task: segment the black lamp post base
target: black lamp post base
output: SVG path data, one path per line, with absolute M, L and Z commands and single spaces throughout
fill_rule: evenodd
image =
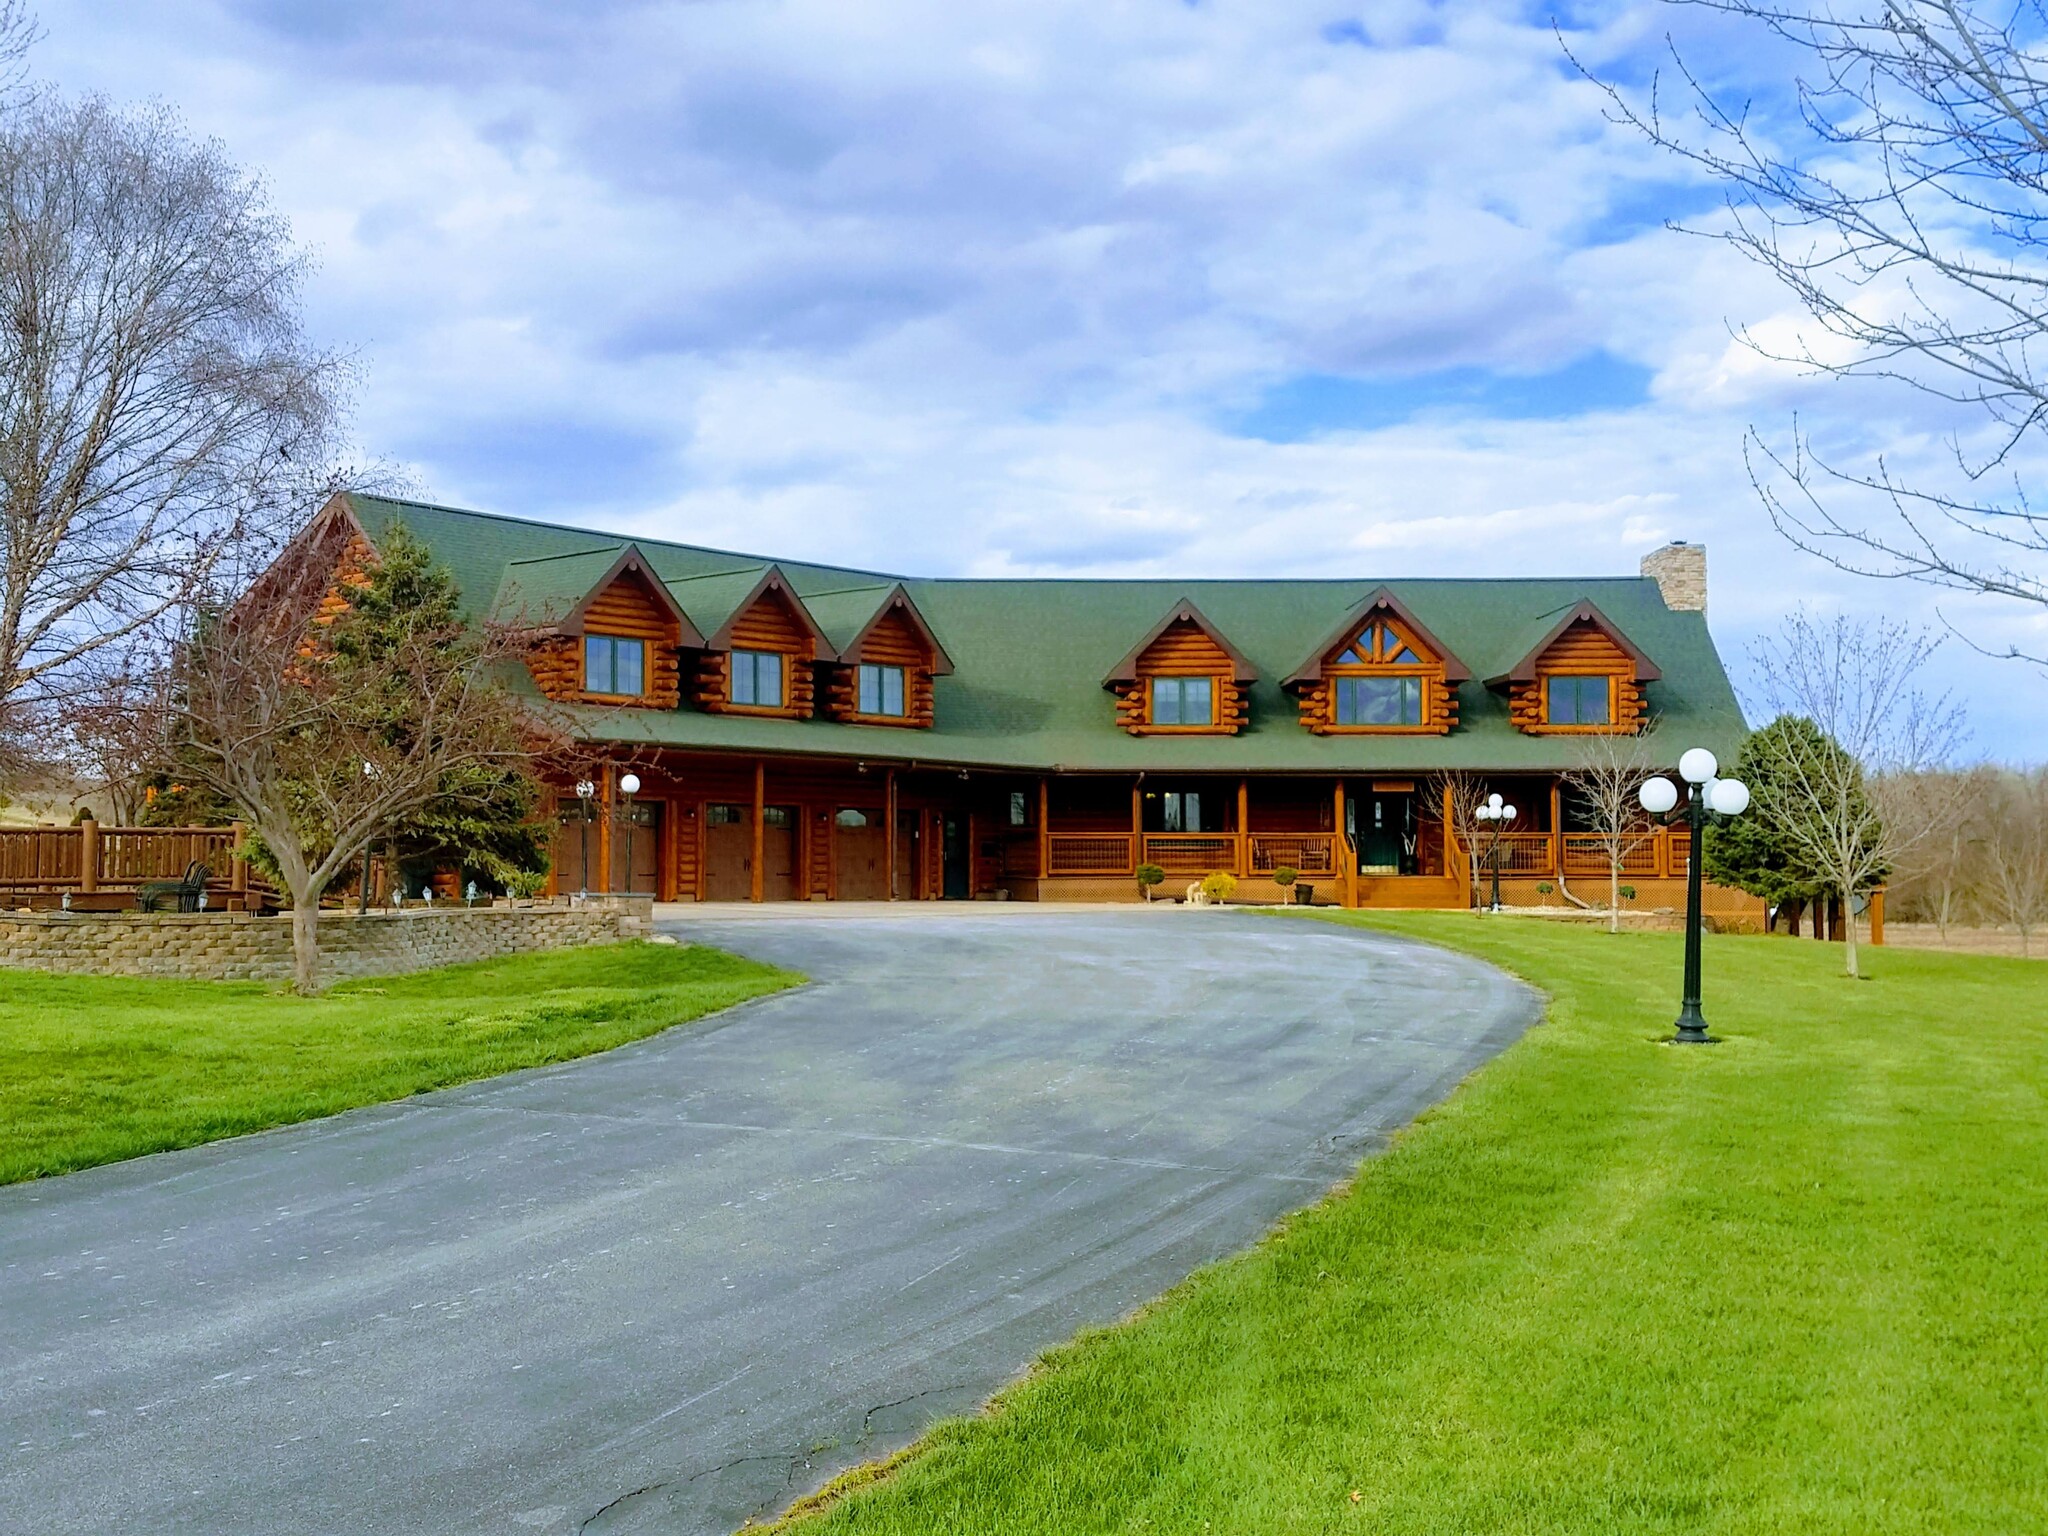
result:
M 1678 1044 L 1711 1044 L 1720 1043 L 1719 1039 L 1710 1035 L 1704 1018 L 1695 1005 L 1687 1005 L 1675 1022 L 1675 1032 L 1669 1043 Z

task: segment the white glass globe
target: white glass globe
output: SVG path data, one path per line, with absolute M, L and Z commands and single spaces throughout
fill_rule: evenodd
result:
M 596 787 L 594 782 L 587 780 L 580 780 L 575 787 L 577 796 L 584 799 L 590 798 L 595 795 Z
M 1653 815 L 1662 815 L 1668 813 L 1676 806 L 1678 799 L 1678 788 L 1667 778 L 1656 776 L 1645 781 L 1639 788 L 1639 802 L 1645 811 Z
M 1733 779 L 1719 779 L 1713 785 L 1709 800 L 1710 808 L 1726 816 L 1738 816 L 1748 808 L 1751 798 L 1750 790 L 1743 782 Z
M 1684 779 L 1695 784 L 1703 784 L 1715 777 L 1719 765 L 1713 753 L 1705 748 L 1693 748 L 1684 753 L 1679 760 L 1679 772 Z
M 619 787 L 623 793 L 630 796 L 638 793 L 641 787 L 641 781 L 637 775 L 629 773 L 622 777 Z
M 1489 794 L 1487 805 L 1495 814 L 1499 814 L 1503 806 L 1503 797 L 1498 793 Z
M 1517 817 L 1518 813 L 1516 807 L 1511 804 L 1502 807 L 1500 814 L 1504 819 L 1511 821 Z

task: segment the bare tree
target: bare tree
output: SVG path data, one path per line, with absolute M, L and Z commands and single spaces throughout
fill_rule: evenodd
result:
M 2001 922 L 2012 926 L 2020 936 L 2022 956 L 2028 954 L 2032 932 L 2048 923 L 2048 769 L 1998 775 L 1994 786 L 1990 830 L 1984 846 L 1986 872 L 1985 893 L 1989 907 Z
M 165 744 L 169 735 L 171 668 L 160 655 L 137 648 L 104 659 L 112 665 L 92 669 L 96 675 L 76 688 L 62 713 L 61 753 L 83 784 L 104 796 L 118 824 L 138 825 L 148 780 L 166 765 Z
M 2048 0 L 2019 0 L 1994 8 L 1960 0 L 1885 0 L 1848 10 L 1817 0 L 1678 0 L 1751 24 L 1795 73 L 1783 92 L 1789 111 L 1767 113 L 1714 88 L 1673 49 L 1680 108 L 1671 111 L 1659 80 L 1641 94 L 1604 84 L 1613 115 L 1724 187 L 1729 221 L 1695 230 L 1731 245 L 1779 279 L 1826 337 L 1773 346 L 1745 329 L 1737 334 L 1760 355 L 1827 376 L 1887 380 L 1960 409 L 1966 422 L 1949 440 L 1959 480 L 1902 477 L 1883 456 L 1856 468 L 1824 461 L 1794 424 L 1791 446 L 1777 450 L 1750 434 L 1752 476 L 1776 524 L 1793 542 L 1845 569 L 2048 606 L 2048 521 L 2011 465 L 2016 450 L 2048 429 L 2048 379 L 2041 373 L 2048 306 Z
M 1763 713 L 1807 720 L 1820 736 L 1763 730 L 1751 738 L 1773 787 L 1780 830 L 1803 864 L 1848 902 L 1870 889 L 1933 829 L 1914 818 L 1903 785 L 1953 751 L 1963 735 L 1961 710 L 1945 698 L 1931 700 L 1911 689 L 1912 679 L 1940 638 L 1918 627 L 1887 621 L 1815 620 L 1802 610 L 1789 616 L 1776 639 L 1751 649 Z M 1860 975 L 1854 921 L 1844 923 L 1846 973 Z
M 1620 887 L 1628 855 L 1656 838 L 1656 825 L 1641 807 L 1637 792 L 1657 767 L 1642 736 L 1601 734 L 1582 738 L 1578 751 L 1579 764 L 1563 776 L 1568 791 L 1575 797 L 1588 822 L 1586 834 L 1596 839 L 1608 866 L 1610 932 L 1620 932 Z
M 466 783 L 487 794 L 502 771 L 527 768 L 555 737 L 539 703 L 514 697 L 501 680 L 524 650 L 519 636 L 467 626 L 440 613 L 380 633 L 374 645 L 351 644 L 352 609 L 336 614 L 332 598 L 338 551 L 319 538 L 304 538 L 287 549 L 254 595 L 226 615 L 201 623 L 182 648 L 171 700 L 171 746 L 181 767 L 232 806 L 250 826 L 292 903 L 296 985 L 304 992 L 317 986 L 319 902 L 377 836 L 427 805 L 463 795 Z
M 193 142 L 163 108 L 123 115 L 102 101 L 37 98 L 0 118 L 0 730 L 17 742 L 48 730 L 48 717 L 86 683 L 87 662 L 161 635 L 230 555 L 268 554 L 260 536 L 310 508 L 334 424 L 338 364 L 306 343 L 298 322 L 297 291 L 306 267 L 258 183 L 228 163 L 218 144 Z M 9 9 L 0 9 L 0 86 L 6 69 Z
M 1987 836 L 1986 807 L 1994 800 L 1999 780 L 1994 770 L 1981 766 L 1963 770 L 1939 769 L 1896 776 L 1888 787 L 1889 813 L 1925 827 L 1925 834 L 1899 851 L 1886 884 L 1905 910 L 1932 920 L 1946 944 L 1950 928 L 1963 919 L 1976 887 L 1981 885 L 1982 848 Z
M 1434 805 L 1447 808 L 1450 830 L 1457 845 L 1463 851 L 1468 881 L 1468 904 L 1475 908 L 1480 905 L 1479 845 L 1486 826 L 1476 814 L 1488 794 L 1484 777 L 1467 769 L 1437 770 L 1428 781 L 1428 792 Z

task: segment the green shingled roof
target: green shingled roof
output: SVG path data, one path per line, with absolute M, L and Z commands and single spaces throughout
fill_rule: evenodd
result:
M 1539 771 L 1571 766 L 1572 738 L 1527 736 L 1510 725 L 1506 698 L 1476 680 L 1503 674 L 1576 603 L 1589 600 L 1663 671 L 1646 689 L 1661 757 L 1701 744 L 1732 760 L 1745 724 L 1701 613 L 1670 611 L 1649 578 L 1402 579 L 1374 571 L 1339 580 L 1214 580 L 926 579 L 768 559 L 409 502 L 354 496 L 351 505 L 374 544 L 391 522 L 402 521 L 449 567 L 464 594 L 545 591 L 566 610 L 588 589 L 562 597 L 582 572 L 594 580 L 632 543 L 702 633 L 717 629 L 773 563 L 837 646 L 847 645 L 900 580 L 954 663 L 955 672 L 935 680 L 935 726 L 929 730 L 707 714 L 692 709 L 591 712 L 609 739 L 701 749 L 817 754 L 1026 769 L 1349 773 L 1426 771 L 1440 766 Z M 1357 604 L 1383 584 L 1471 668 L 1475 680 L 1460 686 L 1460 728 L 1445 736 L 1316 736 L 1303 729 L 1280 680 Z M 1186 597 L 1257 667 L 1249 726 L 1236 736 L 1133 737 L 1118 729 L 1101 679 L 1160 617 Z

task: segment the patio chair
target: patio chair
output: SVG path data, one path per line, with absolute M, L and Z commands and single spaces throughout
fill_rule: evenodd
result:
M 147 882 L 138 887 L 136 902 L 137 910 L 143 912 L 161 911 L 161 903 L 175 898 L 177 912 L 192 913 L 199 911 L 199 899 L 212 875 L 210 868 L 200 861 L 189 863 L 182 880 Z

